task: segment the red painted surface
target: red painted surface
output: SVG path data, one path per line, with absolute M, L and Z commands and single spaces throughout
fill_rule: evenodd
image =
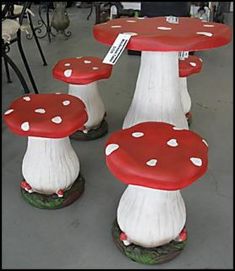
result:
M 110 144 L 116 144 L 119 146 L 110 154 L 106 156 L 106 163 L 109 169 L 116 178 L 127 184 L 138 185 L 151 188 L 163 190 L 176 190 L 187 186 L 194 182 L 206 172 L 208 164 L 208 146 L 203 142 L 203 138 L 194 132 L 189 130 L 173 130 L 174 125 L 158 122 L 146 122 L 138 124 L 127 129 L 117 131 L 112 134 L 107 141 L 106 146 Z M 202 159 L 202 166 L 197 166 L 192 163 L 190 159 L 193 157 Z M 177 140 L 177 146 L 173 147 L 168 145 L 167 142 L 173 139 Z M 145 163 L 154 159 L 158 160 L 155 166 L 150 166 Z M 139 132 L 145 135 L 138 137 L 133 137 L 132 134 Z
M 9 114 L 4 115 L 5 122 L 12 132 L 24 136 L 29 136 L 53 138 L 62 138 L 70 135 L 82 127 L 88 118 L 84 103 L 78 98 L 74 96 L 66 94 L 57 94 L 52 93 L 48 94 L 29 94 L 14 100 L 6 112 L 10 110 Z M 55 123 L 51 120 L 57 117 L 61 117 L 61 123 Z M 21 125 L 27 122 L 28 131 L 22 130 Z
M 119 234 L 121 235 L 119 237 L 121 241 L 127 240 L 127 235 L 123 232 Z
M 112 65 L 102 63 L 102 59 L 95 57 L 85 56 L 87 57 L 75 58 L 68 58 L 58 61 L 54 67 L 52 71 L 53 77 L 64 82 L 72 84 L 88 84 L 101 79 L 105 79 L 111 76 L 112 69 Z M 65 77 L 65 70 L 71 70 L 71 76 Z
M 180 234 L 179 235 L 179 241 L 185 241 L 187 238 L 187 231 L 185 227 L 184 227 Z
M 225 45 L 231 41 L 232 31 L 230 27 L 224 24 L 209 22 L 203 22 L 199 19 L 195 18 L 183 17 L 179 17 L 179 24 L 174 24 L 167 22 L 165 17 L 155 17 L 151 18 L 140 19 L 136 18 L 120 18 L 111 20 L 105 23 L 94 25 L 93 30 L 93 34 L 97 41 L 111 46 L 119 33 L 130 32 L 136 33 L 138 35 L 132 36 L 127 46 L 128 49 L 140 51 L 194 51 L 210 49 Z M 197 32 L 206 32 L 214 34 L 210 37 L 201 34 L 197 34 Z M 171 28 L 170 30 L 164 30 L 158 29 L 158 27 Z M 212 25 L 215 27 L 207 27 L 204 25 Z
M 193 74 L 198 73 L 201 71 L 202 67 L 202 62 L 198 56 L 194 56 L 190 55 L 189 57 L 184 59 L 185 60 L 179 60 L 179 73 L 180 77 L 188 77 L 188 76 Z M 194 64 L 195 62 L 196 66 L 192 65 L 193 62 Z

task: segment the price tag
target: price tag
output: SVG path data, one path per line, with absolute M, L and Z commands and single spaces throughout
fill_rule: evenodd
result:
M 179 18 L 174 16 L 167 16 L 166 19 L 167 22 L 174 24 L 178 24 L 179 22 Z
M 122 33 L 120 34 L 119 34 L 111 47 L 107 54 L 103 60 L 103 63 L 108 64 L 114 65 L 117 61 L 121 55 L 128 43 L 131 37 L 132 35 L 133 37 L 133 33 Z
M 182 51 L 180 52 L 179 53 L 179 58 L 180 60 L 184 60 L 184 59 L 189 57 L 189 52 L 187 51 Z

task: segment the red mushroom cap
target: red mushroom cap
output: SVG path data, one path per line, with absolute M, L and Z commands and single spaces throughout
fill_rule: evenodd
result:
M 179 60 L 179 76 L 182 77 L 188 77 L 188 76 L 193 74 L 198 73 L 201 71 L 202 65 L 202 59 L 197 56 L 194 56 L 190 55 L 189 57 L 182 60 Z
M 64 82 L 72 84 L 88 84 L 95 81 L 102 79 L 109 78 L 111 74 L 112 70 L 112 65 L 102 63 L 102 59 L 95 57 L 87 56 L 85 57 L 80 57 L 68 58 L 58 61 L 54 67 L 52 71 L 53 77 Z
M 112 45 L 119 33 L 130 32 L 134 34 L 131 38 L 127 45 L 128 49 L 140 51 L 192 51 L 203 50 L 222 46 L 230 42 L 232 34 L 230 27 L 224 24 L 217 23 L 205 22 L 197 18 L 181 17 L 179 19 L 179 23 L 177 24 L 170 23 L 166 21 L 166 17 L 154 17 L 152 18 L 120 18 L 111 20 L 105 23 L 97 24 L 93 27 L 93 33 L 95 38 L 100 42 L 108 45 Z
M 30 136 L 52 138 L 60 138 L 68 136 L 82 127 L 86 122 L 88 118 L 84 103 L 77 97 L 67 94 L 28 94 L 13 101 L 8 110 L 4 114 L 4 119 L 9 128 L 15 133 L 24 136 Z
M 107 141 L 105 150 L 106 158 L 106 163 L 109 169 L 115 177 L 127 184 L 137 185 L 162 190 L 177 190 L 186 187 L 196 180 L 206 172 L 208 161 L 208 147 L 206 141 L 196 133 L 189 130 L 177 128 L 170 124 L 161 122 L 144 122 L 122 130 L 113 133 Z

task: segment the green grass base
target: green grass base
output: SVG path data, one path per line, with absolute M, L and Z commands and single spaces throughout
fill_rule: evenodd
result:
M 151 265 L 163 263 L 171 260 L 181 253 L 181 252 L 184 248 L 186 244 L 186 240 L 181 242 L 174 241 L 174 240 L 167 244 L 158 247 L 152 248 L 146 248 L 133 244 L 128 245 L 130 246 L 125 246 L 121 240 L 119 238 L 121 231 L 118 225 L 117 220 L 115 220 L 112 227 L 112 236 L 115 243 L 122 253 L 132 260 L 136 262 L 148 265 Z
M 83 141 L 94 140 L 103 136 L 108 133 L 108 123 L 103 119 L 98 129 L 92 129 L 87 132 L 89 133 L 85 133 L 81 131 L 78 131 L 71 135 L 70 138 L 76 140 Z
M 84 190 L 85 185 L 85 181 L 81 174 L 80 174 L 73 184 L 72 187 L 64 192 L 64 196 L 61 198 L 56 195 L 57 194 L 48 195 L 37 193 L 38 192 L 29 193 L 22 188 L 21 189 L 21 193 L 24 200 L 33 206 L 38 208 L 45 209 L 55 209 L 62 208 L 71 204 L 80 197 Z

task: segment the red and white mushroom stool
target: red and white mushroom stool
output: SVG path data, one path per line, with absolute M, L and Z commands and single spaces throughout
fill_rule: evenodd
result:
M 23 159 L 22 168 L 22 172 L 24 179 L 21 183 L 21 191 L 24 199 L 32 205 L 39 208 L 55 209 L 63 207 L 70 204 L 80 197 L 84 189 L 84 180 L 80 173 L 80 165 L 79 160 L 70 142 L 69 136 L 77 130 L 84 126 L 88 118 L 84 103 L 76 97 L 66 94 L 56 94 L 31 94 L 18 98 L 12 102 L 9 108 L 4 114 L 4 121 L 12 132 L 22 136 L 28 137 L 27 149 Z
M 84 129 L 78 131 L 71 136 L 71 138 L 79 140 L 89 140 L 98 138 L 102 136 L 107 133 L 108 129 L 108 125 L 105 119 L 106 112 L 105 111 L 105 107 L 98 90 L 97 81 L 103 79 L 108 79 L 111 75 L 112 69 L 112 65 L 102 63 L 102 59 L 97 57 L 87 56 L 85 57 L 78 57 L 68 58 L 58 61 L 54 67 L 52 71 L 54 78 L 60 80 L 69 84 L 68 89 L 68 94 L 73 95 L 79 98 L 83 101 L 86 106 L 87 111 L 88 115 L 88 120 L 85 124 Z
M 187 57 L 180 57 L 179 60 L 179 77 L 180 75 L 179 82 L 179 89 L 181 97 L 181 101 L 183 109 L 183 111 L 187 119 L 189 125 L 190 125 L 192 120 L 191 105 L 191 98 L 188 91 L 187 82 L 187 77 L 193 74 L 199 73 L 201 71 L 202 67 L 202 59 L 199 57 L 195 55 L 190 55 Z
M 181 189 L 190 185 L 199 178 L 206 172 L 208 164 L 208 146 L 206 141 L 199 135 L 187 129 L 178 128 L 170 124 L 161 122 L 144 122 L 125 129 L 112 133 L 106 144 L 105 150 L 107 167 L 116 178 L 128 185 L 121 198 L 117 210 L 117 218 L 113 225 L 112 232 L 113 238 L 119 249 L 127 256 L 135 261 L 146 264 L 155 264 L 170 260 L 179 254 L 183 249 L 186 243 L 187 236 L 186 227 L 186 210 L 184 202 L 180 192 Z

